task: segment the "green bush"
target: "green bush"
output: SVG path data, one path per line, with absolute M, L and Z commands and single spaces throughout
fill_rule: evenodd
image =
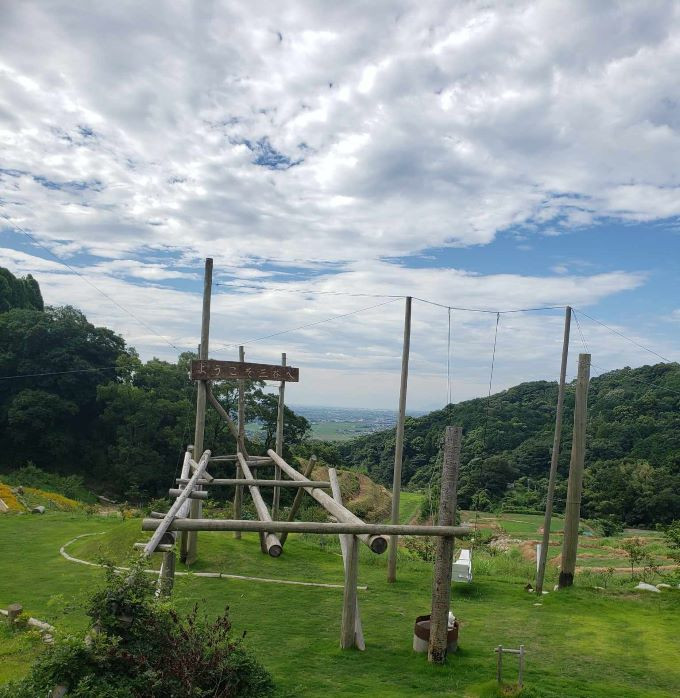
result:
M 94 495 L 85 488 L 83 478 L 79 475 L 62 476 L 57 474 L 43 471 L 28 460 L 25 466 L 2 476 L 3 481 L 14 486 L 32 487 L 46 491 L 60 494 L 69 498 L 85 502 L 96 502 Z
M 0 687 L 0 698 L 31 698 L 48 694 L 56 685 L 66 684 L 69 697 L 78 698 L 151 698 L 173 696 L 224 698 L 262 698 L 273 694 L 272 678 L 240 640 L 232 637 L 228 611 L 212 621 L 199 612 L 197 606 L 185 617 L 179 616 L 168 603 L 156 598 L 154 578 L 144 573 L 141 564 L 133 563 L 130 575 L 118 575 L 112 567 L 108 567 L 106 585 L 91 596 L 88 612 L 93 624 L 87 635 L 71 636 L 58 641 L 36 660 L 28 676 L 23 680 Z

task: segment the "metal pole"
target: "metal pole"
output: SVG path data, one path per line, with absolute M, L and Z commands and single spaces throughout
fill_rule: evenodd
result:
M 406 297 L 405 308 L 404 329 L 398 417 L 396 431 L 394 465 L 391 511 L 391 524 L 399 524 L 399 512 L 403 454 L 404 427 L 407 391 L 411 325 L 411 315 L 412 297 Z M 388 560 L 388 582 L 392 583 L 396 581 L 397 552 L 398 538 L 394 536 L 389 539 Z
M 574 424 L 569 474 L 563 538 L 562 559 L 558 584 L 560 588 L 572 585 L 575 571 L 578 540 L 578 534 L 585 455 L 586 423 L 587 417 L 587 399 L 590 370 L 591 354 L 580 354 L 579 359 L 574 414 Z
M 198 359 L 207 360 L 209 353 L 209 336 L 213 262 L 213 258 L 207 258 L 205 262 L 201 331 L 201 341 Z M 199 380 L 197 386 L 197 400 L 194 445 L 194 453 L 203 454 L 206 406 L 206 393 L 207 389 L 205 380 Z M 192 564 L 197 558 L 197 532 L 189 531 L 187 539 L 187 547 L 186 564 Z M 201 518 L 202 512 L 202 500 L 191 500 L 190 518 Z
M 571 307 L 567 306 L 565 312 L 564 331 L 561 364 L 553 445 L 552 450 L 542 538 L 537 566 L 536 587 L 536 595 L 542 594 L 548 551 L 556 476 L 561 444 L 561 438 L 563 418 L 563 409 L 570 334 L 571 314 Z

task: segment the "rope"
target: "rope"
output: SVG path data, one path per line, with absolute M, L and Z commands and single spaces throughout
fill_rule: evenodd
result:
M 452 399 L 451 390 L 451 308 L 447 308 L 448 316 L 447 348 L 447 406 L 451 404 L 451 397 Z

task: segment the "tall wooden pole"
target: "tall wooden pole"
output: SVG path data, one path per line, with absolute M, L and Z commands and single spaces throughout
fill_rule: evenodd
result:
M 207 258 L 205 262 L 201 331 L 201 341 L 198 359 L 207 360 L 209 356 L 209 336 L 213 262 L 213 258 Z M 206 380 L 199 380 L 197 387 L 197 400 L 194 445 L 194 453 L 203 454 L 206 407 Z M 197 558 L 197 533 L 193 531 L 188 533 L 187 546 L 186 564 L 192 564 Z M 202 500 L 191 500 L 190 518 L 201 518 L 202 510 Z
M 587 400 L 590 372 L 591 354 L 579 354 L 578 372 L 576 388 L 574 415 L 574 424 L 569 474 L 563 538 L 562 559 L 558 584 L 560 589 L 572 585 L 575 571 L 578 540 L 578 531 L 580 519 L 580 508 L 585 457 L 587 410 Z
M 282 457 L 283 453 L 284 408 L 285 402 L 285 381 L 282 380 L 279 387 L 276 431 L 276 441 L 275 450 L 278 455 Z M 278 519 L 280 495 L 280 488 L 275 487 L 273 491 L 272 510 L 272 515 L 274 520 Z M 275 465 L 274 479 L 281 479 L 281 472 L 279 467 Z M 286 366 L 286 352 L 282 353 L 282 366 Z
M 358 539 L 356 535 L 348 536 L 347 553 L 345 559 L 345 580 L 343 598 L 343 606 L 341 626 L 341 649 L 348 649 L 355 646 L 355 641 L 357 610 L 357 592 L 358 570 Z
M 346 586 L 354 582 L 354 590 L 345 596 L 343 600 L 343 612 L 341 628 L 341 649 L 355 647 L 361 651 L 365 650 L 365 645 L 356 590 L 356 576 L 353 580 L 347 575 L 352 572 L 350 568 L 351 546 L 358 546 L 358 541 L 355 536 L 341 534 L 339 537 L 343 559 L 344 570 L 346 577 L 345 582 Z M 340 484 L 336 469 L 328 467 L 328 474 L 334 500 L 339 504 L 343 504 Z M 354 631 L 350 643 L 349 628 L 351 610 L 345 605 L 351 602 L 353 595 L 355 604 L 354 619 Z
M 435 663 L 443 663 L 446 657 L 447 647 L 448 617 L 450 602 L 454 538 L 446 536 L 437 537 L 432 590 L 432 605 L 430 621 L 430 636 L 428 652 L 428 661 Z M 439 526 L 454 526 L 457 501 L 457 485 L 461 451 L 462 427 L 447 426 L 445 432 L 443 463 L 442 467 L 439 518 Z
M 237 451 L 246 455 L 245 450 L 245 380 L 241 378 L 238 382 L 238 428 Z M 233 518 L 237 519 L 241 519 L 243 487 L 239 485 L 235 487 L 234 500 L 234 507 Z M 244 347 L 239 345 L 239 361 L 243 363 L 245 359 Z M 237 458 L 236 467 L 236 477 L 237 479 L 242 477 L 240 464 Z M 241 531 L 234 531 L 234 538 L 241 539 Z
M 563 416 L 563 410 L 570 334 L 571 314 L 571 307 L 567 305 L 565 313 L 563 343 L 557 401 L 557 407 L 548 486 L 542 538 L 537 568 L 536 585 L 536 595 L 542 594 L 547 557 L 548 553 L 555 484 L 561 445 L 561 439 Z
M 391 514 L 391 524 L 399 524 L 401 479 L 402 473 L 404 429 L 407 389 L 410 345 L 412 297 L 406 297 L 405 308 L 404 331 L 403 341 L 399 407 L 396 431 Z M 392 583 L 396 581 L 397 553 L 398 539 L 395 535 L 389 539 L 388 560 L 388 582 Z

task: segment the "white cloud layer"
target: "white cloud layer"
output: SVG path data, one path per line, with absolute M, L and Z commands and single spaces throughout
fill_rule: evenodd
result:
M 144 3 L 5 3 L 0 28 L 0 133 L 3 212 L 16 223 L 32 229 L 66 255 L 80 248 L 108 258 L 122 258 L 143 249 L 177 248 L 188 259 L 209 253 L 227 264 L 257 258 L 300 263 L 355 260 L 407 254 L 434 246 L 484 244 L 508 226 L 552 223 L 557 227 L 586 224 L 603 215 L 638 221 L 680 215 L 678 84 L 680 7 L 677 2 L 596 3 L 565 0 L 561 2 L 371 3 L 168 2 L 154 8 Z

